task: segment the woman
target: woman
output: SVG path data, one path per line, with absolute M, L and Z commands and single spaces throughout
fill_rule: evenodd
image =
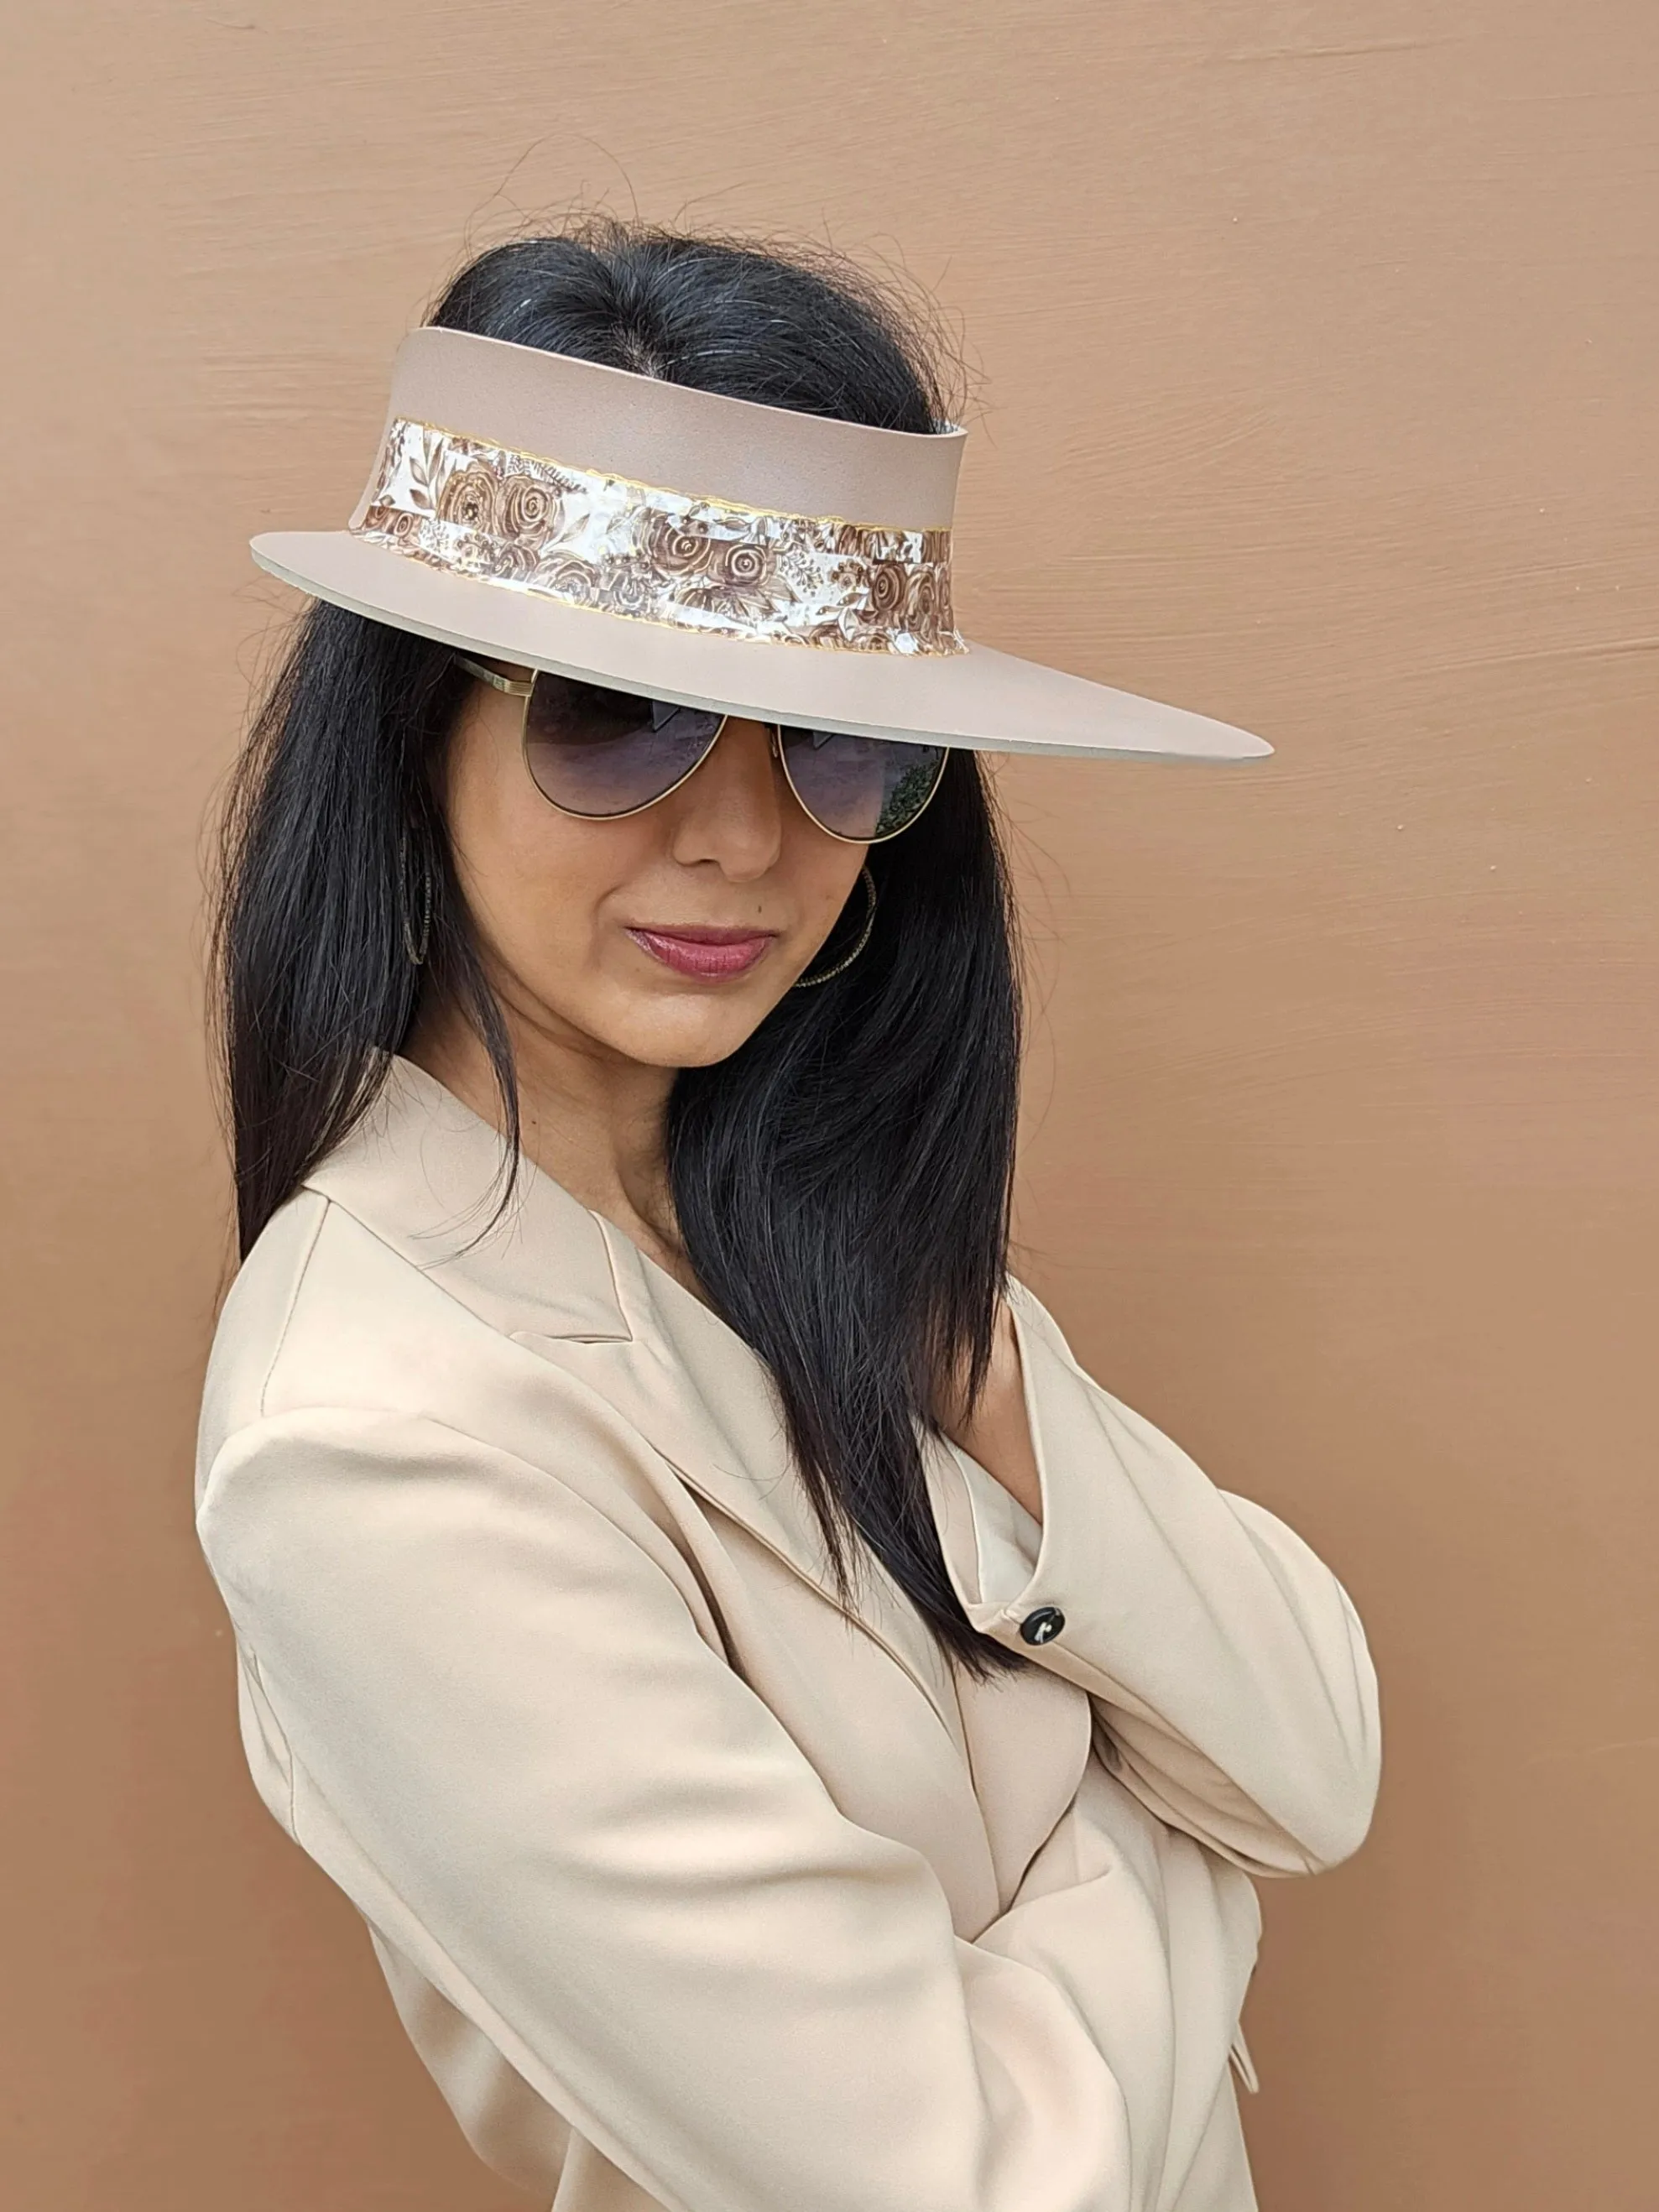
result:
M 245 1264 L 223 1311 L 206 1393 L 198 1484 L 202 1540 L 236 1627 L 245 1743 L 268 1807 L 361 1909 L 405 2026 L 481 2155 L 563 2212 L 1239 2212 L 1254 2203 L 1228 2063 L 1254 2087 L 1237 2021 L 1261 1929 L 1253 1877 L 1314 1872 L 1351 1854 L 1368 1827 L 1378 1770 L 1376 1686 L 1358 1622 L 1336 1578 L 1269 1512 L 1214 1487 L 1175 1445 L 1081 1373 L 1054 1322 L 1005 1267 L 1018 1051 L 1007 893 L 979 750 L 1249 757 L 1268 749 L 1237 731 L 964 644 L 951 616 L 948 531 L 959 448 L 916 341 L 857 279 L 757 252 L 608 226 L 485 253 L 401 349 L 375 471 L 347 531 L 262 538 L 258 557 L 318 598 L 256 728 L 234 814 L 222 933 L 225 1026 Z

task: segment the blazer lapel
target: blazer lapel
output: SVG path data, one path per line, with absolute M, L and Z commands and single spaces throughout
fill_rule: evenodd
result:
M 916 1683 L 953 1736 L 954 1701 L 936 1644 L 877 1561 L 866 1562 L 850 1610 L 837 1593 L 818 1523 L 789 1452 L 775 1392 L 763 1363 L 722 1320 L 644 1255 L 617 1226 L 592 1212 L 526 1158 L 505 1200 L 510 1158 L 502 1137 L 414 1064 L 395 1056 L 383 1092 L 354 1133 L 307 1181 L 492 1327 L 596 1389 L 635 1426 L 692 1490 L 744 1528 L 884 1647 Z

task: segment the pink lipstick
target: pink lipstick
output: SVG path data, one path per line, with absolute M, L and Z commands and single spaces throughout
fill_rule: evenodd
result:
M 766 953 L 775 933 L 686 926 L 663 929 L 639 927 L 629 927 L 627 933 L 641 949 L 677 973 L 713 981 L 746 973 Z

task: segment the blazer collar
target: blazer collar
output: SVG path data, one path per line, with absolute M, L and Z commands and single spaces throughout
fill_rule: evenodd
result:
M 586 1207 L 526 1158 L 503 1206 L 511 1155 L 501 1135 L 415 1064 L 395 1055 L 381 1094 L 349 1137 L 307 1177 L 307 1186 L 327 1197 L 492 1328 L 572 1374 L 611 1402 L 691 1489 L 741 1525 L 842 1611 L 817 1518 L 793 1462 L 775 1392 L 763 1362 L 726 1323 L 641 1251 L 618 1228 Z M 863 1561 L 855 1617 L 912 1675 L 948 1728 L 953 1704 L 933 1639 L 872 1558 Z
M 306 1181 L 489 1323 L 510 1336 L 526 1330 L 583 1341 L 626 1338 L 629 1332 L 620 1305 L 605 1234 L 597 1217 L 526 1158 L 507 1191 L 513 1158 L 502 1136 L 416 1065 L 395 1054 L 378 1098 L 346 1140 L 313 1170 Z

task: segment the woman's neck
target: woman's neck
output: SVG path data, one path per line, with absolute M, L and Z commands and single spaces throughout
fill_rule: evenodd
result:
M 525 1156 L 585 1206 L 614 1223 L 652 1259 L 694 1291 L 699 1288 L 683 1254 L 666 1170 L 664 1137 L 666 1108 L 676 1072 L 629 1060 L 567 1026 L 524 1018 L 504 1006 L 519 1085 L 521 1145 Z M 493 1068 L 477 1032 L 453 1006 L 423 1008 L 401 1051 L 480 1117 L 502 1130 L 504 1115 Z

